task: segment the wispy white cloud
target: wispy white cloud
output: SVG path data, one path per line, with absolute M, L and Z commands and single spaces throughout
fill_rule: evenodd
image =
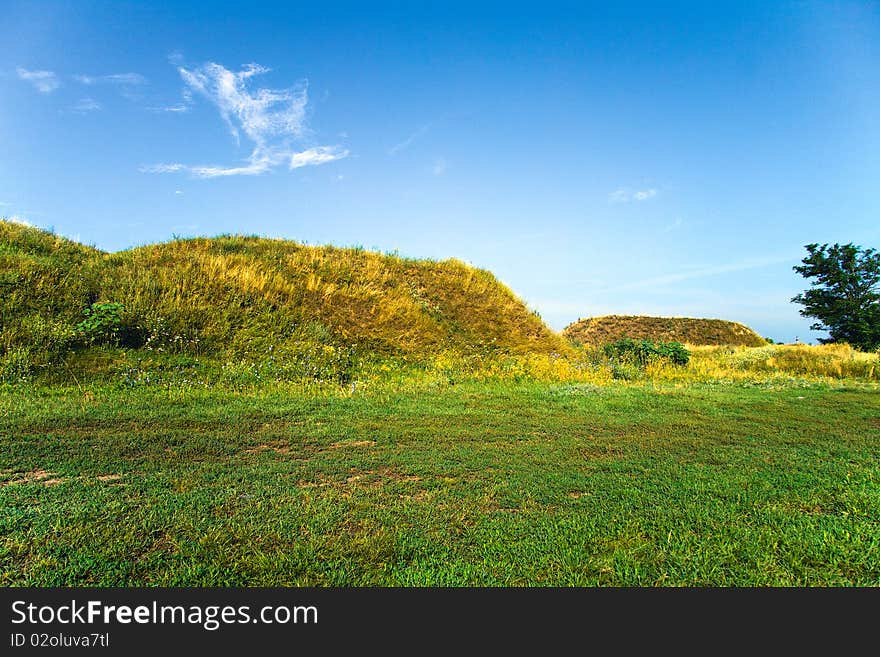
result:
M 432 168 L 432 171 L 435 176 L 440 176 L 444 175 L 448 168 L 448 164 L 446 160 L 441 157 L 436 160 Z
M 179 172 L 187 169 L 186 165 L 176 163 L 165 163 L 167 164 L 148 165 L 140 167 L 139 171 L 143 173 L 158 173 L 156 174 Z
M 73 112 L 82 114 L 99 110 L 103 107 L 98 102 L 91 98 L 85 97 L 76 102 L 69 109 Z
M 304 141 L 308 134 L 306 123 L 306 107 L 308 103 L 308 87 L 306 82 L 284 89 L 261 88 L 251 91 L 248 87 L 251 77 L 269 72 L 268 68 L 252 63 L 235 73 L 216 63 L 209 63 L 201 67 L 190 69 L 178 65 L 178 71 L 187 86 L 183 104 L 164 109 L 164 111 L 186 111 L 194 92 L 215 105 L 237 144 L 243 135 L 254 145 L 245 165 L 231 167 L 211 165 L 160 164 L 141 168 L 142 172 L 159 173 L 186 171 L 199 178 L 210 178 L 243 175 L 260 175 L 281 166 L 287 166 L 289 170 L 328 163 L 349 156 L 349 151 L 339 146 L 314 146 L 301 151 L 295 147 L 295 143 Z
M 156 112 L 181 113 L 185 113 L 190 111 L 190 106 L 182 103 L 177 104 L 168 106 L 153 107 L 147 108 L 151 111 Z
M 631 201 L 644 201 L 653 198 L 658 195 L 658 190 L 652 188 L 641 190 L 632 191 L 625 188 L 619 188 L 608 195 L 609 202 L 616 203 L 623 203 Z
M 290 157 L 289 169 L 294 169 L 306 166 L 323 164 L 346 157 L 350 152 L 337 146 L 322 146 L 308 149 L 304 151 L 292 154 Z
M 388 154 L 393 156 L 409 148 L 412 144 L 415 141 L 427 132 L 430 128 L 432 124 L 425 124 L 410 134 L 407 138 L 388 149 Z
M 199 93 L 215 104 L 233 136 L 239 140 L 239 127 L 258 146 L 265 146 L 274 137 L 302 136 L 304 129 L 305 110 L 308 100 L 307 83 L 301 83 L 295 87 L 281 90 L 259 89 L 253 94 L 246 89 L 248 79 L 269 72 L 268 68 L 255 64 L 248 65 L 236 74 L 218 64 L 210 63 L 201 68 L 189 70 L 180 66 L 179 73 L 193 91 Z
M 140 171 L 144 173 L 163 173 L 188 172 L 197 178 L 203 179 L 244 175 L 258 175 L 268 172 L 280 164 L 277 151 L 271 157 L 267 156 L 251 157 L 246 165 L 233 167 L 211 166 L 196 166 L 179 163 L 170 163 L 140 167 Z M 347 157 L 350 151 L 335 147 L 315 147 L 304 151 L 285 154 L 289 170 L 308 166 L 319 165 Z
M 126 86 L 134 86 L 146 84 L 147 82 L 146 78 L 140 74 L 129 72 L 127 73 L 121 73 L 95 76 L 80 74 L 72 76 L 74 80 L 86 85 L 106 84 L 110 84 Z
M 56 74 L 52 71 L 40 70 L 28 70 L 21 67 L 17 67 L 16 71 L 19 78 L 30 83 L 41 93 L 47 94 L 56 90 L 61 84 Z
M 187 166 L 177 165 L 188 171 L 198 178 L 209 178 L 224 177 L 240 175 L 259 175 L 270 170 L 271 167 L 268 159 L 258 159 L 244 166 L 234 167 L 204 166 Z

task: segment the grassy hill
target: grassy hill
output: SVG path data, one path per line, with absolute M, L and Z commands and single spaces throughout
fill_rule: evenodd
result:
M 282 355 L 305 345 L 352 346 L 364 351 L 399 354 L 430 353 L 448 349 L 470 352 L 489 349 L 512 353 L 560 351 L 566 344 L 489 272 L 452 260 L 438 261 L 410 259 L 349 248 L 308 246 L 290 241 L 238 236 L 177 240 L 109 254 L 35 228 L 0 221 L 0 351 L 24 347 L 33 351 L 49 351 L 73 340 L 84 310 L 97 301 L 124 304 L 125 339 L 133 346 L 145 345 L 164 350 L 223 356 Z
M 700 319 L 690 318 L 611 315 L 581 319 L 564 328 L 563 334 L 566 338 L 586 344 L 605 344 L 624 337 L 657 341 L 676 341 L 693 345 L 715 345 L 760 346 L 767 343 L 764 339 L 747 326 L 734 322 L 716 319 Z

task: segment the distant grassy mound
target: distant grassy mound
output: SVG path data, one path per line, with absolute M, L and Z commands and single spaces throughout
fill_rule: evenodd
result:
M 110 254 L 86 247 L 41 230 L 9 222 L 0 222 L 0 353 L 15 348 L 44 351 L 82 339 L 76 328 L 92 304 L 122 304 L 121 326 L 114 335 L 128 346 L 206 355 L 279 357 L 304 345 L 357 346 L 358 350 L 400 354 L 433 352 L 450 349 L 468 352 L 490 349 L 512 353 L 547 352 L 565 349 L 564 342 L 490 273 L 454 260 L 436 261 L 410 259 L 349 248 L 307 246 L 290 241 L 237 236 L 178 240 Z
M 692 318 L 611 315 L 581 319 L 565 328 L 563 334 L 566 338 L 586 344 L 601 345 L 626 337 L 656 341 L 674 341 L 694 345 L 760 346 L 767 343 L 764 339 L 747 326 L 734 322 L 716 319 L 698 319 Z

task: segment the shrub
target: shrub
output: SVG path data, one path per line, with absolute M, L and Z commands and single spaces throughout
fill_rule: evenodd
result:
M 655 348 L 656 352 L 660 357 L 668 360 L 674 365 L 682 366 L 687 365 L 690 359 L 690 351 L 678 342 L 662 342 L 657 344 Z
M 141 347 L 145 341 L 145 330 L 131 314 L 126 312 L 125 306 L 121 303 L 111 302 L 96 302 L 83 311 L 84 319 L 77 325 L 75 330 L 84 345 L 107 345 L 133 347 Z
M 649 363 L 659 360 L 665 360 L 675 365 L 684 366 L 689 362 L 690 352 L 679 342 L 662 342 L 654 343 L 648 340 L 636 341 L 630 338 L 624 338 L 603 346 L 605 356 L 618 363 L 644 368 Z

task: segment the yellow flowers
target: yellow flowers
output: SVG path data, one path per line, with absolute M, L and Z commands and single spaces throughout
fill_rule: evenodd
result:
M 692 357 L 688 366 L 676 366 L 662 360 L 649 362 L 643 369 L 633 368 L 631 372 L 621 374 L 597 349 L 583 348 L 560 354 L 531 354 L 515 355 L 495 353 L 469 354 L 448 350 L 408 362 L 402 358 L 382 360 L 360 371 L 356 378 L 371 384 L 453 385 L 466 381 L 485 381 L 582 383 L 602 386 L 623 380 L 642 382 L 660 381 L 683 385 L 696 382 L 743 382 L 766 383 L 833 379 L 880 381 L 880 356 L 856 351 L 845 345 L 812 346 L 804 345 L 769 345 L 761 347 L 691 347 Z
M 860 352 L 845 344 L 823 345 L 798 345 L 769 345 L 761 347 L 694 347 L 692 362 L 688 372 L 696 380 L 716 379 L 753 380 L 763 381 L 779 377 L 822 378 L 839 379 L 852 378 L 878 381 L 880 354 Z

